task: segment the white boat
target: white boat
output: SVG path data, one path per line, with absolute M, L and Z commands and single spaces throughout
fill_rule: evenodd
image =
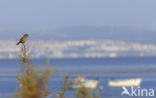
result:
M 108 84 L 110 88 L 111 87 L 133 87 L 131 86 L 135 87 L 139 87 L 142 81 L 142 79 L 140 78 L 134 78 L 132 79 L 118 80 L 114 79 L 116 80 L 110 80 Z
M 80 83 L 76 83 L 72 85 L 72 89 L 78 89 L 83 87 L 91 89 L 95 89 L 97 86 L 99 82 L 98 80 L 87 80 L 85 81 Z
M 72 89 L 78 89 L 83 87 L 91 89 L 95 89 L 99 83 L 99 80 L 88 80 L 85 78 L 79 77 L 79 78 L 74 80 L 71 86 Z

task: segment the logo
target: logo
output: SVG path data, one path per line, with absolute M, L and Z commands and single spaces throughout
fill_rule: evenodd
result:
M 154 89 L 143 89 L 139 87 L 137 88 L 131 87 L 129 91 L 126 87 L 122 87 L 123 91 L 121 94 L 121 96 L 125 95 L 132 96 L 154 96 Z

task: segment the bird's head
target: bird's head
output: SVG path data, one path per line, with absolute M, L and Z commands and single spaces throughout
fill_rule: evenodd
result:
M 25 34 L 23 35 L 28 37 L 28 34 Z

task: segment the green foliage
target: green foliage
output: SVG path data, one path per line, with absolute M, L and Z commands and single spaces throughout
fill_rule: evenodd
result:
M 90 89 L 83 87 L 81 89 L 80 87 L 77 91 L 77 97 L 80 98 L 93 98 L 92 94 Z
M 61 88 L 61 89 L 56 96 L 58 98 L 65 98 L 65 94 L 67 90 L 71 89 L 71 81 L 69 80 L 69 76 L 65 76 L 64 78 L 63 85 Z
M 30 64 L 30 59 L 27 52 L 28 52 L 28 47 L 27 49 L 25 45 L 24 44 L 22 48 L 21 46 L 21 51 L 20 60 L 21 62 L 24 66 L 22 75 L 18 76 L 17 77 L 18 81 L 19 79 L 20 85 L 21 90 L 13 95 L 15 96 L 13 97 L 18 98 L 46 98 L 49 94 L 50 91 L 48 87 L 47 89 L 47 86 L 50 80 L 51 74 L 50 68 L 49 66 L 49 62 L 47 62 L 46 67 L 44 70 L 43 68 L 40 72 L 38 68 L 34 67 Z
M 100 95 L 98 90 L 96 88 L 95 93 L 95 98 L 100 98 Z
M 46 68 L 42 74 L 41 75 L 35 67 L 30 67 L 29 69 L 28 67 L 26 74 L 25 72 L 22 76 L 18 76 L 17 79 L 19 80 L 20 84 L 21 91 L 15 94 L 17 96 L 15 97 L 26 98 L 46 98 L 46 96 L 48 96 L 50 91 L 49 90 L 47 87 L 47 85 L 50 79 L 50 71 L 48 67 Z

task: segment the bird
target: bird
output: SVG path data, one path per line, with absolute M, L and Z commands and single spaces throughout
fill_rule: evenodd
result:
M 16 45 L 19 45 L 20 43 L 23 44 L 28 40 L 28 34 L 24 34 L 23 36 Z

